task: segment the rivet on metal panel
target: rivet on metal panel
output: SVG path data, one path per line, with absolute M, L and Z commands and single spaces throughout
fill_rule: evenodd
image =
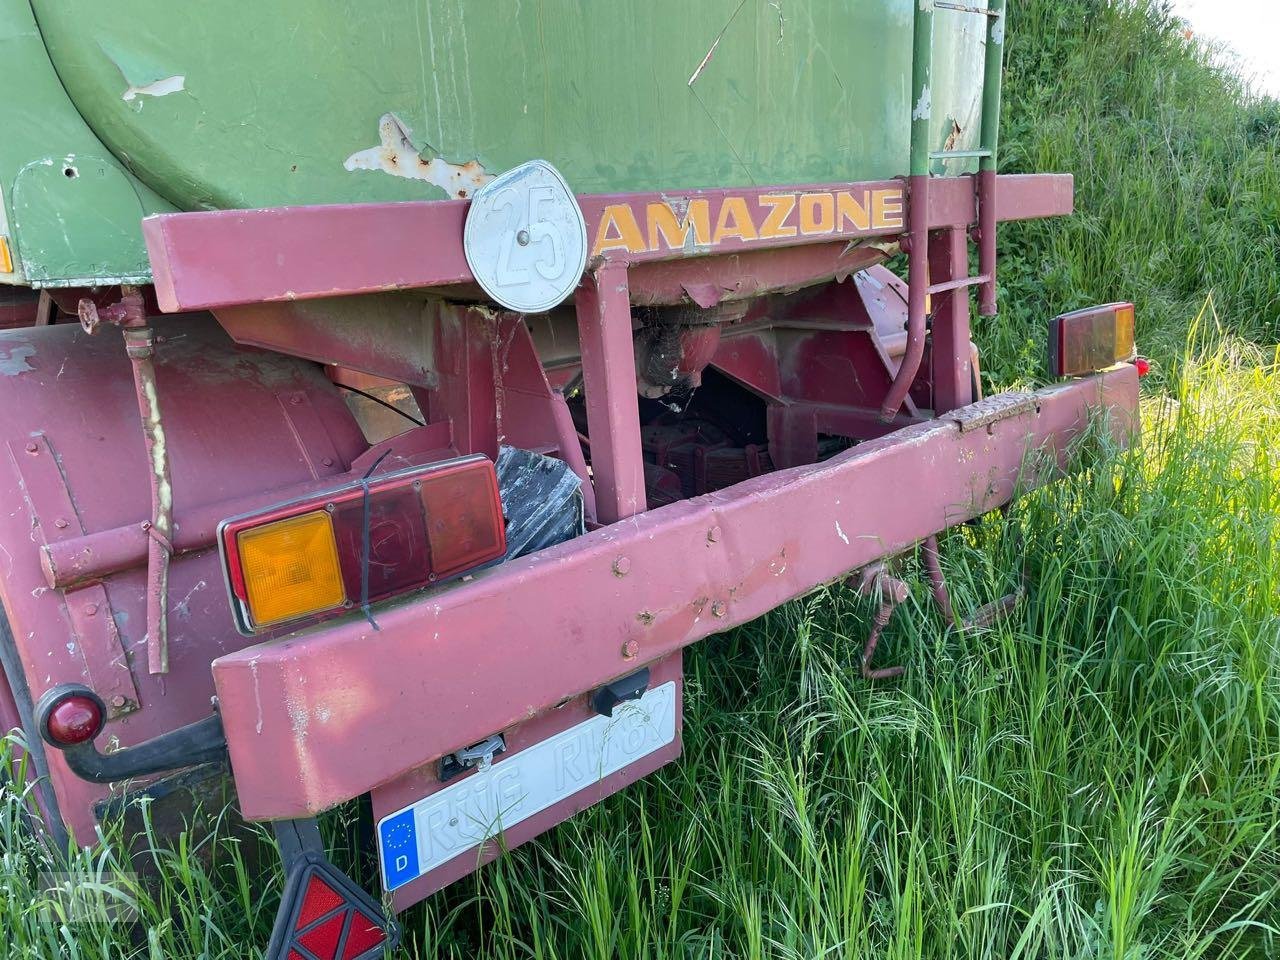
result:
M 87 617 L 96 615 L 98 608 L 97 603 L 89 603 L 84 606 L 83 611 Z
M 63 518 L 57 518 L 54 522 L 54 526 L 58 529 L 66 529 L 68 526 L 68 521 Z
M 718 618 L 723 618 L 726 614 L 726 604 L 722 601 L 714 601 L 712 604 L 711 611 L 713 615 Z
M 38 444 L 34 442 L 28 442 L 25 447 L 26 452 L 33 455 L 38 455 L 39 449 Z
M 615 559 L 612 566 L 613 572 L 616 576 L 620 577 L 624 576 L 629 572 L 631 565 L 630 559 L 624 556 Z
M 629 659 L 633 659 L 639 654 L 639 643 L 634 639 L 629 639 L 623 644 L 621 652 L 624 658 Z

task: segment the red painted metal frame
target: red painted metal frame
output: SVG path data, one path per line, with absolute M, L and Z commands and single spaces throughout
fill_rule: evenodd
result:
M 1029 402 L 979 426 L 962 426 L 964 410 L 869 441 L 829 460 L 766 475 L 715 493 L 665 506 L 480 574 L 467 583 L 407 600 L 381 612 L 378 632 L 355 618 L 223 656 L 212 664 L 243 813 L 251 819 L 304 817 L 328 808 L 633 669 L 628 653 L 644 661 L 659 658 L 712 633 L 749 621 L 783 602 L 1009 501 L 1017 489 L 1047 479 L 1050 474 L 1027 475 L 1028 452 L 1039 448 L 1060 461 L 1068 444 L 1103 410 L 1111 410 L 1118 436 L 1136 426 L 1137 376 L 1129 365 L 1041 391 Z M 912 509 L 884 510 L 884 503 L 910 504 Z
M 241 304 L 296 300 L 472 283 L 473 279 L 462 251 L 461 238 L 469 200 L 293 207 L 155 215 L 143 221 L 158 302 L 165 312 L 216 308 Z M 590 238 L 597 237 L 603 212 L 611 205 L 628 204 L 639 211 L 651 203 L 671 204 L 705 198 L 714 210 L 729 197 L 756 202 L 762 196 L 856 192 L 861 197 L 875 191 L 903 191 L 902 180 L 744 189 L 579 196 Z M 900 235 L 906 224 L 893 227 L 846 229 L 749 240 L 734 237 L 684 250 L 637 253 L 612 250 L 603 258 L 637 265 L 692 255 L 696 257 Z M 1068 175 L 1007 175 L 996 178 L 996 217 L 1001 220 L 1036 218 L 1072 212 L 1072 178 Z M 977 217 L 973 177 L 940 179 L 930 185 L 923 221 L 929 229 L 972 225 Z M 633 298 L 643 303 L 646 285 L 632 281 Z M 794 230 L 799 215 L 793 211 L 781 226 Z

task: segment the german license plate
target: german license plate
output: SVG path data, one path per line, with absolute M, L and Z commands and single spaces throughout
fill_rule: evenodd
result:
M 640 699 L 615 706 L 612 717 L 595 716 L 510 756 L 496 758 L 487 770 L 477 772 L 379 820 L 377 833 L 383 884 L 388 891 L 394 890 L 657 750 L 672 743 L 676 737 L 677 684 L 669 681 L 646 692 Z

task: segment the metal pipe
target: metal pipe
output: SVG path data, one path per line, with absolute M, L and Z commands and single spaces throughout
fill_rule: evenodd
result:
M 924 351 L 926 331 L 926 304 L 928 281 L 927 175 L 910 177 L 908 216 L 909 235 L 908 254 L 908 313 L 906 345 L 900 364 L 880 409 L 880 417 L 883 422 L 891 422 L 901 408 L 919 371 Z
M 979 292 L 979 311 L 982 316 L 994 316 L 997 312 L 996 279 L 996 241 L 997 237 L 996 194 L 997 163 L 1005 25 L 1005 0 L 989 0 L 988 7 L 990 12 L 985 53 L 980 145 L 988 154 L 981 158 L 978 177 L 978 223 L 979 273 L 987 277 Z
M 174 519 L 170 543 L 175 555 L 207 549 L 216 544 L 216 528 L 222 520 L 332 489 L 359 478 L 375 456 L 390 448 L 397 467 L 410 466 L 429 461 L 438 448 L 436 424 L 412 430 L 373 446 L 354 463 L 352 470 L 319 479 L 268 489 L 247 495 L 185 508 Z M 151 539 L 140 521 L 46 544 L 41 547 L 41 563 L 46 583 L 51 588 L 64 589 L 138 567 L 147 561 Z
M 929 149 L 932 92 L 931 88 L 934 0 L 920 0 L 914 5 L 912 81 L 908 214 L 908 305 L 907 348 L 880 410 L 881 419 L 887 422 L 897 414 L 908 394 L 920 367 L 925 345 L 925 308 L 928 280 L 928 221 Z
M 148 670 L 152 674 L 168 674 L 167 611 L 169 562 L 172 551 L 172 488 L 165 436 L 157 393 L 154 363 L 154 333 L 150 326 L 124 329 L 126 350 L 131 360 L 148 461 L 152 509 L 150 521 L 144 522 L 143 527 L 148 536 L 147 631 Z

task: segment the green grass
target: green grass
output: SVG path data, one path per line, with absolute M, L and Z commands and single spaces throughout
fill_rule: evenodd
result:
M 1248 100 L 1241 80 L 1222 70 L 1154 3 L 1108 3 L 1097 0 L 1022 0 L 1012 3 L 1000 164 L 1004 172 L 1066 171 L 1075 174 L 1076 212 L 1072 217 L 1004 226 L 1001 235 L 1002 314 L 998 320 L 974 322 L 991 387 L 1044 375 L 1043 321 L 1060 311 L 1113 300 L 1135 301 L 1142 348 L 1161 362 L 1180 355 L 1188 323 L 1211 291 L 1226 330 L 1263 344 L 1280 341 L 1280 105 L 1273 100 Z M 1164 364 L 1156 363 L 1156 383 L 1173 386 Z
M 1096 441 L 1082 446 L 1077 475 L 944 539 L 945 568 L 962 611 L 1010 591 L 1025 574 L 1029 594 L 1011 619 L 981 634 L 946 630 L 922 586 L 894 617 L 878 657 L 908 664 L 904 680 L 869 684 L 857 672 L 871 606 L 843 588 L 815 594 L 687 652 L 685 758 L 406 913 L 406 957 L 583 958 L 1199 958 L 1280 956 L 1280 366 L 1273 351 L 1280 312 L 1280 109 L 1252 101 L 1154 8 L 1068 0 L 1016 0 L 1010 45 L 1004 144 L 1007 169 L 1075 171 L 1077 217 L 1006 227 L 1002 239 L 1003 316 L 976 324 L 991 386 L 1042 378 L 1043 320 L 1060 310 L 1116 298 L 1138 302 L 1142 347 L 1158 361 L 1147 392 L 1143 446 L 1125 454 Z M 257 861 L 251 840 L 224 827 L 167 842 L 143 835 L 138 869 L 158 879 L 135 880 L 118 833 L 77 858 L 70 872 L 100 899 L 70 904 L 46 891 L 53 862 L 26 824 L 27 798 L 11 787 L 0 792 L 0 939 L 12 957 L 241 958 L 265 945 L 281 886 L 274 860 Z M 377 881 L 352 851 L 357 810 L 349 807 L 324 821 L 337 858 L 374 889 Z M 111 907 L 130 911 L 136 922 L 109 924 Z

